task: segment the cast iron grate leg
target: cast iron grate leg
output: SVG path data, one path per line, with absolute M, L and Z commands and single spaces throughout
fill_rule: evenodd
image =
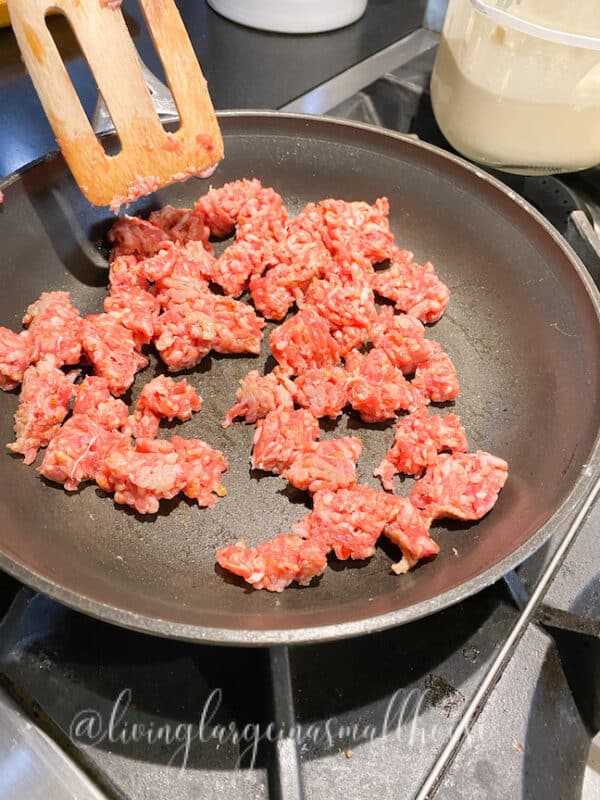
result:
M 269 796 L 274 800 L 304 800 L 305 796 L 302 775 L 301 762 L 296 734 L 296 722 L 289 654 L 288 646 L 272 647 L 269 652 L 272 684 L 273 712 L 273 721 L 275 725 L 275 735 L 273 743 L 273 760 L 269 766 Z

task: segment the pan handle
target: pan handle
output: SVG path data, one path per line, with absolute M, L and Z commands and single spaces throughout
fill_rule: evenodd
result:
M 140 58 L 140 63 L 145 81 L 157 113 L 160 119 L 178 117 L 177 108 L 170 90 L 156 77 Z M 99 94 L 92 120 L 92 128 L 97 135 L 114 131 L 114 124 L 101 94 Z

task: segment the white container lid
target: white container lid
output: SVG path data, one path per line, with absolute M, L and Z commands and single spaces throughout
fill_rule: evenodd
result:
M 365 11 L 368 0 L 207 0 L 208 4 L 216 11 L 231 20 L 252 27 L 270 31 L 285 33 L 313 33 L 333 30 L 350 24 L 358 19 Z
M 568 32 L 545 26 L 522 18 L 485 0 L 470 0 L 473 7 L 480 13 L 501 25 L 529 35 L 533 37 L 568 46 L 591 50 L 600 50 L 600 38 L 587 36 L 582 34 Z

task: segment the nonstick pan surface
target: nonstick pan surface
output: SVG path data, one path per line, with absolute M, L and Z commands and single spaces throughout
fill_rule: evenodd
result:
M 160 513 L 147 519 L 117 507 L 93 485 L 69 495 L 8 453 L 0 456 L 0 566 L 27 584 L 79 610 L 130 628 L 184 639 L 244 645 L 315 641 L 367 633 L 432 613 L 485 587 L 517 564 L 566 524 L 598 472 L 600 330 L 598 293 L 574 253 L 538 213 L 502 185 L 461 160 L 409 138 L 365 126 L 312 117 L 255 112 L 220 115 L 227 154 L 210 183 L 255 176 L 281 193 L 292 215 L 308 202 L 330 197 L 373 201 L 383 194 L 390 199 L 392 229 L 400 245 L 414 251 L 419 262 L 430 258 L 453 292 L 446 316 L 427 333 L 440 341 L 458 368 L 462 391 L 454 406 L 468 433 L 471 449 L 486 449 L 508 460 L 511 475 L 495 509 L 479 524 L 439 526 L 432 530 L 441 547 L 441 555 L 400 578 L 390 573 L 390 563 L 400 555 L 385 544 L 369 562 L 334 563 L 314 585 L 277 594 L 252 591 L 214 565 L 215 549 L 243 537 L 250 544 L 286 531 L 306 513 L 306 497 L 279 478 L 251 473 L 249 465 L 253 427 L 238 422 L 225 431 L 219 425 L 233 401 L 239 379 L 251 368 L 265 369 L 267 346 L 261 357 L 209 357 L 187 377 L 204 398 L 204 409 L 176 432 L 202 438 L 225 453 L 231 465 L 224 478 L 229 494 L 212 509 L 202 510 L 182 499 L 163 504 Z M 104 236 L 114 217 L 105 210 L 91 207 L 78 191 L 60 155 L 51 155 L 4 182 L 5 202 L 0 208 L 0 324 L 17 329 L 25 308 L 44 290 L 65 289 L 83 314 L 100 311 L 107 278 Z M 393 439 L 393 427 L 362 425 L 354 415 L 345 414 L 338 423 L 325 425 L 324 437 L 360 432 L 365 448 L 359 464 L 361 481 L 377 487 L 372 472 Z M 206 188 L 206 182 L 192 181 L 167 188 L 129 210 L 134 213 L 163 205 L 189 206 Z M 0 441 L 10 442 L 17 393 L 0 395 Z M 155 361 L 137 380 L 132 398 L 155 372 Z M 397 487 L 408 493 L 410 480 Z

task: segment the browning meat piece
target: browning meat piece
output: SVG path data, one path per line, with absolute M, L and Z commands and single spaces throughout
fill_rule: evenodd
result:
M 228 412 L 222 426 L 228 428 L 236 417 L 243 417 L 247 423 L 254 423 L 259 419 L 265 417 L 269 412 L 279 408 L 293 409 L 293 401 L 291 392 L 293 388 L 292 382 L 277 368 L 272 372 L 262 377 L 256 370 L 250 371 L 241 381 L 236 396 L 236 403 Z
M 312 448 L 307 450 L 300 454 L 294 459 L 289 467 L 282 472 L 282 476 L 298 489 L 309 491 L 311 494 L 323 489 L 334 491 L 344 488 L 348 488 L 356 484 L 356 465 L 362 450 L 362 440 L 357 437 L 346 437 L 337 439 L 330 439 L 315 443 Z
M 277 408 L 257 422 L 251 463 L 253 468 L 272 472 L 278 474 L 290 466 L 296 457 L 312 447 L 314 441 L 320 437 L 320 430 L 317 420 L 306 410 L 291 410 L 284 408 Z
M 169 370 L 175 372 L 191 368 L 199 364 L 212 347 L 216 337 L 215 326 L 211 318 L 206 314 L 188 305 L 173 305 L 157 318 L 155 326 L 155 336 L 154 343 L 162 359 Z
M 395 412 L 401 409 L 412 411 L 418 409 L 424 402 L 419 393 L 390 362 L 383 351 L 375 348 L 365 356 L 355 349 L 346 358 L 347 379 L 346 388 L 349 402 L 365 422 L 379 422 L 394 418 Z
M 177 208 L 167 205 L 149 215 L 149 221 L 161 229 L 166 237 L 177 243 L 186 244 L 191 241 L 200 242 L 207 252 L 212 253 L 212 247 L 209 242 L 210 230 L 206 224 L 203 216 L 197 208 Z
M 114 245 L 113 256 L 135 255 L 138 259 L 152 257 L 160 250 L 168 246 L 169 238 L 161 228 L 149 221 L 136 217 L 125 215 L 117 220 L 109 232 L 107 238 Z
M 98 479 L 102 480 L 101 475 L 106 460 L 111 452 L 129 450 L 130 444 L 128 437 L 116 431 L 107 429 L 86 414 L 77 414 L 68 419 L 53 437 L 45 453 L 43 461 L 38 471 L 49 480 L 63 484 L 66 490 L 75 491 L 82 482 Z
M 443 352 L 436 352 L 417 366 L 412 385 L 419 390 L 425 401 L 440 402 L 445 402 L 453 400 L 458 396 L 460 389 L 456 370 L 449 356 Z
M 390 517 L 383 531 L 384 535 L 401 549 L 403 557 L 400 561 L 392 566 L 392 571 L 398 574 L 403 574 L 413 567 L 422 559 L 434 556 L 439 552 L 439 545 L 430 537 L 429 530 L 431 520 L 427 515 L 419 511 L 407 498 L 399 497 L 392 497 L 391 502 L 391 510 Z
M 388 521 L 390 514 L 389 496 L 378 490 L 359 485 L 355 487 L 336 491 L 323 490 L 315 494 L 313 510 L 303 519 L 293 527 L 293 532 L 320 545 L 327 551 L 333 550 L 339 559 L 363 559 L 371 557 L 374 553 L 376 541 L 381 534 Z
M 390 268 L 377 273 L 373 276 L 372 283 L 374 290 L 380 295 L 394 302 L 397 309 L 415 317 L 425 323 L 434 323 L 443 315 L 449 300 L 450 290 L 436 275 L 433 265 L 429 262 L 421 266 L 413 261 L 413 253 L 395 248 Z
M 294 581 L 304 586 L 309 584 L 312 579 L 323 572 L 327 564 L 325 551 L 316 543 L 304 540 L 291 534 L 282 534 L 255 547 L 247 547 L 243 541 L 223 548 L 217 552 L 216 559 L 220 566 L 241 577 L 256 589 L 265 589 L 276 592 L 281 592 Z
M 126 422 L 128 414 L 128 407 L 124 402 L 113 397 L 110 392 L 108 381 L 104 377 L 94 376 L 87 376 L 77 388 L 77 393 L 73 408 L 73 415 L 85 415 L 109 430 L 117 430 Z
M 325 417 L 336 419 L 341 413 L 348 400 L 346 385 L 347 381 L 347 373 L 343 368 L 334 366 L 308 370 L 297 378 L 293 386 L 294 399 L 296 403 L 310 411 L 316 418 Z
M 311 369 L 336 365 L 340 363 L 340 354 L 338 345 L 330 334 L 328 322 L 311 308 L 306 308 L 287 320 L 272 332 L 269 340 L 272 353 L 285 371 L 295 375 L 299 375 Z
M 0 327 L 0 389 L 7 391 L 14 389 L 22 382 L 24 373 L 31 362 L 33 353 L 33 346 L 30 331 L 23 331 L 18 334 L 7 328 Z
M 499 493 L 507 480 L 508 466 L 504 460 L 483 451 L 478 451 L 473 454 L 456 453 L 451 455 L 443 454 L 438 457 L 434 464 L 427 469 L 425 476 L 416 483 L 411 494 L 411 502 L 433 519 L 448 517 L 463 520 L 478 520 L 487 514 L 495 504 Z
M 42 293 L 36 302 L 30 305 L 23 319 L 23 323 L 28 326 L 32 348 L 31 361 L 35 363 L 43 359 L 51 358 L 56 367 L 78 364 L 81 356 L 82 340 L 82 322 L 78 311 L 71 305 L 69 292 L 57 292 Z
M 446 450 L 453 452 L 466 452 L 468 448 L 466 435 L 458 417 L 453 414 L 429 416 L 425 408 L 400 419 L 397 424 L 394 442 L 374 474 L 380 476 L 385 489 L 393 490 L 393 477 L 397 472 L 418 476 L 436 461 L 439 452 Z
M 86 317 L 82 324 L 82 337 L 83 351 L 94 368 L 94 374 L 106 378 L 111 393 L 116 396 L 123 394 L 133 383 L 136 372 L 148 365 L 148 359 L 140 353 L 133 333 L 110 314 L 99 314 Z
M 75 371 L 67 375 L 54 366 L 53 360 L 44 360 L 28 368 L 24 374 L 18 408 L 15 415 L 15 425 L 16 441 L 8 445 L 9 449 L 24 456 L 24 463 L 31 464 L 35 459 L 39 448 L 47 446 L 69 412 L 70 401 L 77 391 L 73 383 L 79 374 Z
M 393 365 L 402 371 L 403 375 L 410 375 L 414 373 L 419 364 L 426 360 L 441 348 L 437 342 L 425 339 L 423 324 L 417 318 L 401 313 L 396 315 L 390 307 L 383 307 L 371 326 L 370 333 L 371 340 L 376 347 L 384 351 Z

